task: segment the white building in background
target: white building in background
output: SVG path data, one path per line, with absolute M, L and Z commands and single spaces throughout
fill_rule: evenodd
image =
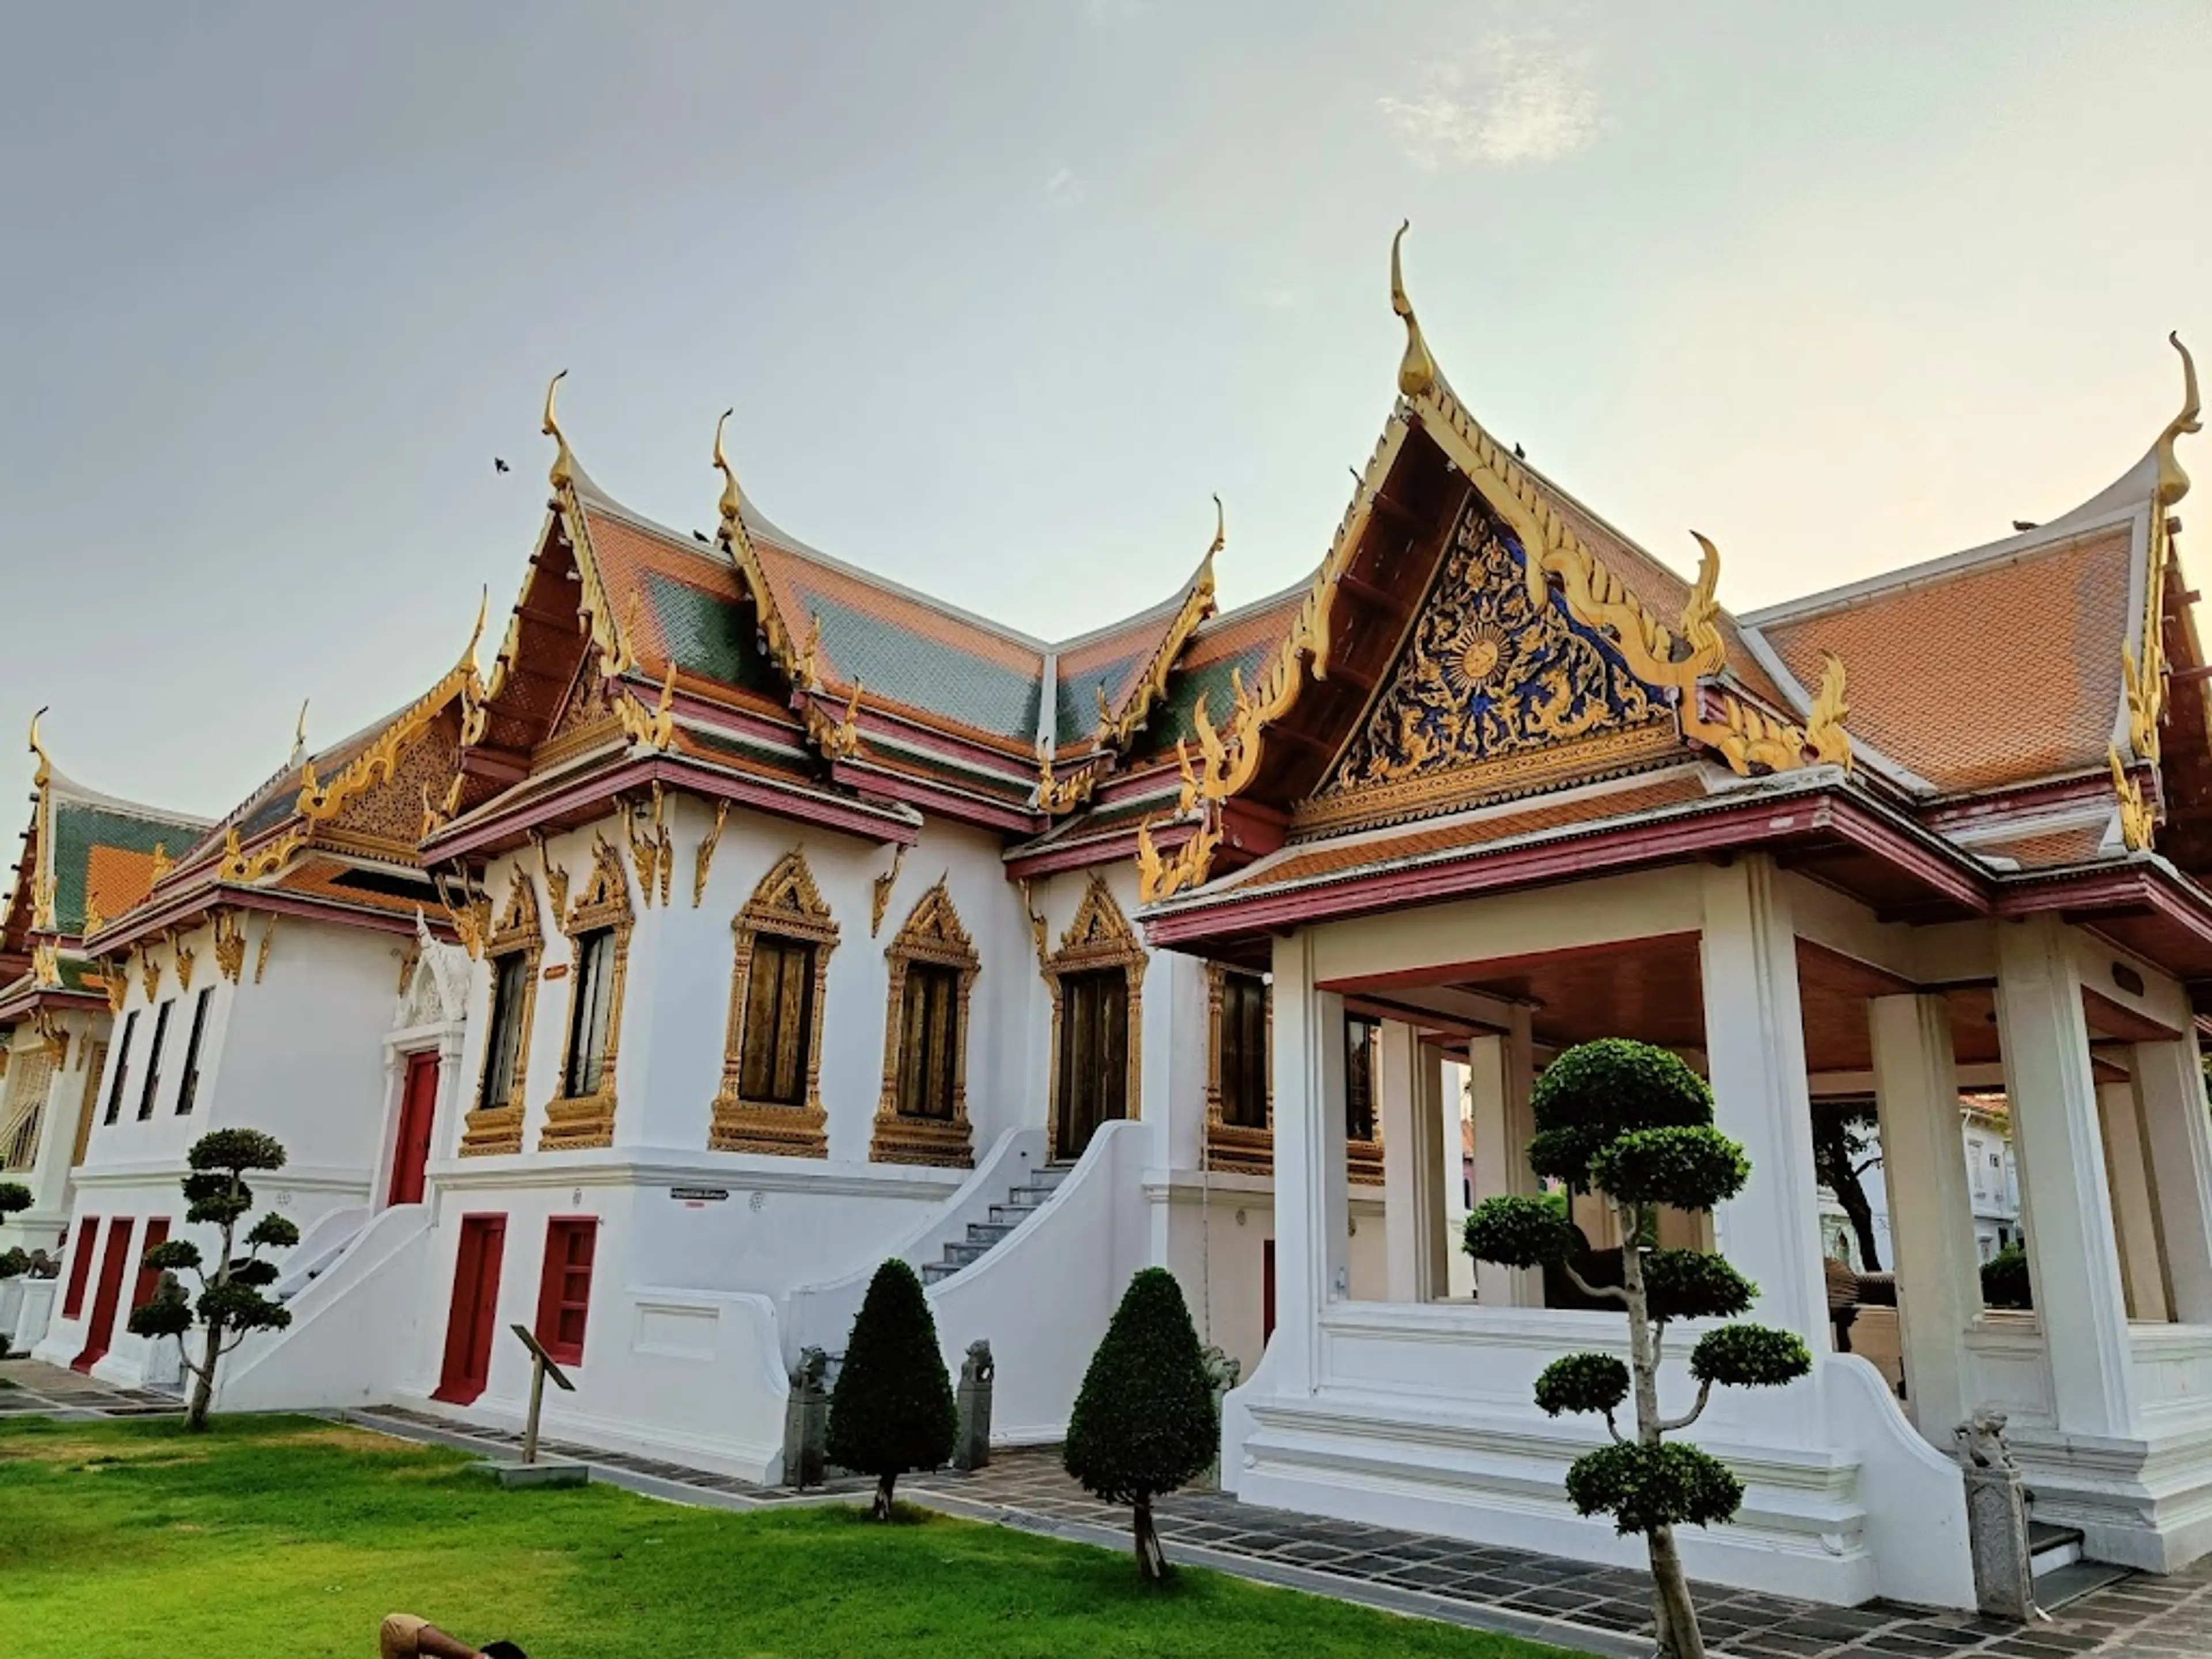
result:
M 1321 567 L 1291 591 L 1217 614 L 1212 554 L 1160 605 L 1072 641 L 1036 641 L 807 549 L 745 501 L 726 460 L 715 536 L 657 526 L 586 477 L 546 401 L 552 496 L 489 673 L 466 660 L 422 703 L 260 790 L 85 946 L 125 990 L 72 1207 L 63 1301 L 38 1352 L 132 1381 L 151 1363 L 108 1285 L 175 1215 L 182 1152 L 210 1124 L 265 1128 L 294 1154 L 263 1190 L 307 1231 L 284 1266 L 292 1327 L 240 1352 L 222 1381 L 229 1409 L 401 1402 L 472 1423 L 514 1425 L 528 1392 L 523 1322 L 579 1382 L 545 1407 L 549 1432 L 776 1479 L 788 1371 L 808 1348 L 840 1348 L 870 1273 L 891 1255 L 921 1268 L 949 1363 L 991 1341 L 1003 1439 L 1053 1439 L 1129 1274 L 1172 1267 L 1204 1335 L 1245 1365 L 1224 1421 L 1224 1483 L 1249 1500 L 1617 1560 L 1632 1550 L 1560 1490 L 1589 1428 L 1536 1410 L 1530 1383 L 1561 1352 L 1622 1342 L 1618 1318 L 1547 1304 L 1540 1275 L 1466 1267 L 1456 1234 L 1468 1198 L 1527 1190 L 1531 1085 L 1560 1048 L 1602 1035 L 1663 1043 L 1702 1068 L 1756 1173 L 1738 1200 L 1662 1230 L 1670 1248 L 1723 1248 L 1762 1288 L 1756 1316 L 1803 1334 L 1818 1358 L 1802 1382 L 1718 1402 L 1704 1425 L 1747 1482 L 1739 1522 L 1683 1541 L 1693 1575 L 1826 1600 L 1972 1604 L 1961 1477 L 1941 1449 L 1972 1409 L 2004 1408 L 2045 1517 L 2075 1522 L 2104 1559 L 2171 1566 L 2212 1548 L 2212 1158 L 2191 988 L 2212 981 L 2212 831 L 2160 803 L 2212 788 L 2197 643 L 2169 526 L 2180 420 L 2104 495 L 2008 540 L 1741 620 L 1718 607 L 1717 554 L 1686 583 L 1496 442 L 1443 382 L 1399 292 L 1409 337 L 1393 409 Z M 1808 1103 L 1848 1087 L 1880 1105 L 1910 1400 L 1829 1334 Z M 2039 1312 L 1984 1311 L 1960 1091 L 1990 1078 L 2012 1105 Z
M 1987 1261 L 2001 1249 L 2022 1240 L 2018 1172 L 2011 1139 L 2009 1115 L 2002 1094 L 1967 1094 L 1960 1097 L 1960 1116 L 1967 1176 L 1967 1192 L 1978 1260 Z M 1860 1177 L 1872 1212 L 1875 1237 L 1883 1271 L 1893 1267 L 1897 1253 L 1891 1236 L 1887 1184 L 1878 1127 L 1869 1126 L 1868 1133 L 1869 1166 Z M 1832 1190 L 1820 1188 L 1822 1228 L 1828 1254 L 1866 1271 L 1855 1229 Z

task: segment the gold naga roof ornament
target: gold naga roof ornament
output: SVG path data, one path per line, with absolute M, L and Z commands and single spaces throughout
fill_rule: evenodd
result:
M 1140 821 L 1137 834 L 1137 861 L 1139 866 L 1140 901 L 1153 903 L 1205 881 L 1223 837 L 1214 812 L 1209 810 L 1200 820 L 1192 836 L 1177 848 L 1172 856 L 1164 856 L 1158 852 L 1150 835 L 1151 818 Z
M 617 700 L 614 707 L 624 735 L 630 743 L 641 744 L 656 750 L 665 751 L 672 744 L 675 722 L 672 707 L 677 667 L 672 659 L 669 661 L 659 698 L 650 714 L 635 697 L 624 691 Z
M 1155 703 L 1164 696 L 1172 670 L 1193 633 L 1217 608 L 1214 562 L 1225 545 L 1225 514 L 1219 495 L 1212 496 L 1217 510 L 1216 531 L 1176 617 L 1171 621 L 1140 676 L 1117 709 L 1109 703 L 1103 684 L 1096 689 L 1100 722 L 1094 737 L 1100 747 L 1124 746 L 1146 720 Z
M 2176 331 L 2167 338 L 2182 360 L 2184 384 L 2183 407 L 2161 431 L 2154 446 L 2156 475 L 2150 514 L 2148 570 L 2139 659 L 2133 652 L 2124 655 L 2131 748 L 2139 757 L 2154 763 L 2159 760 L 2159 732 L 2166 698 L 2166 674 L 2163 639 L 2166 569 L 2172 557 L 2168 510 L 2187 495 L 2191 482 L 2175 453 L 2178 438 L 2202 430 L 2201 404 L 2194 360 Z
M 1037 811 L 1052 817 L 1074 811 L 1090 799 L 1105 769 L 1104 757 L 1097 757 L 1060 778 L 1054 777 L 1054 751 L 1046 739 L 1041 736 L 1036 749 L 1038 783 L 1034 802 Z
M 293 744 L 288 760 L 288 765 L 298 766 L 307 754 L 306 720 L 311 699 L 303 698 L 296 720 Z
M 717 543 L 729 556 L 752 602 L 760 635 L 769 656 L 794 690 L 804 693 L 820 689 L 818 658 L 819 617 L 814 617 L 805 644 L 794 641 L 777 605 L 764 568 L 743 520 L 744 497 L 726 451 L 723 433 L 734 408 L 725 410 L 717 422 L 711 459 L 711 465 L 723 475 L 724 485 L 718 504 Z M 811 712 L 808 723 L 811 732 L 814 723 Z
M 1402 395 L 1415 398 L 1434 388 L 1437 380 L 1437 366 L 1426 344 L 1402 280 L 1401 246 L 1410 227 L 1410 219 L 1403 220 L 1392 240 L 1390 260 L 1391 302 L 1394 312 L 1406 323 L 1407 342 L 1398 374 L 1398 384 Z
M 2128 770 L 2115 744 L 2108 748 L 2108 758 L 2118 804 L 2123 842 L 2130 852 L 2152 851 L 2154 843 L 2155 814 L 2143 790 L 2142 781 Z
M 861 682 L 855 680 L 842 718 L 834 721 L 821 708 L 817 700 L 810 696 L 804 700 L 804 711 L 808 733 L 822 753 L 832 761 L 848 758 L 859 752 L 861 744 L 858 724 L 863 687 Z
M 541 434 L 555 439 L 557 446 L 556 457 L 549 470 L 549 484 L 557 491 L 565 490 L 574 483 L 574 465 L 573 452 L 558 422 L 556 410 L 556 387 L 568 372 L 564 368 L 555 374 L 549 382 L 544 398 Z
M 1847 677 L 1842 659 L 1833 653 L 1825 653 L 1821 683 L 1813 699 L 1805 729 L 1804 750 L 1816 763 L 1840 765 L 1848 775 L 1854 769 L 1854 757 L 1850 738 L 1843 726 L 1850 710 L 1846 696 Z
M 50 704 L 40 707 L 31 718 L 28 731 L 28 750 L 37 761 L 33 779 L 34 788 L 43 791 L 50 781 L 52 771 L 50 755 L 44 745 L 40 733 L 42 717 L 49 711 Z
M 352 800 L 396 775 L 402 751 L 424 732 L 457 696 L 462 700 L 463 743 L 470 742 L 469 729 L 474 720 L 480 738 L 484 702 L 477 695 L 476 648 L 485 616 L 481 606 L 474 632 L 453 668 L 424 695 L 388 722 L 366 746 L 326 782 L 319 778 L 311 757 L 305 763 L 295 809 L 313 825 L 336 818 Z

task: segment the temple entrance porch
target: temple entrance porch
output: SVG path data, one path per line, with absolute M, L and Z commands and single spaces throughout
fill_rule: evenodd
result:
M 1753 1317 L 1803 1334 L 1817 1358 L 1813 1376 L 1784 1389 L 1718 1396 L 1694 1437 L 1735 1466 L 1749 1491 L 1738 1523 L 1684 1540 L 1693 1574 L 1844 1603 L 1877 1595 L 1955 1607 L 1972 1601 L 1960 1480 L 1948 1455 L 1951 1428 L 1981 1407 L 2006 1410 L 2043 1517 L 2082 1527 L 2094 1558 L 2166 1568 L 2204 1553 L 2196 1505 L 2212 1496 L 2212 1462 L 2188 1449 L 2206 1412 L 2190 1395 L 2212 1348 L 2203 1297 L 2212 1282 L 2212 1166 L 2193 1029 L 2179 984 L 2056 918 L 1904 927 L 1757 854 L 1324 923 L 1273 941 L 1276 1334 L 1256 1375 L 1230 1400 L 1224 1481 L 1251 1500 L 1609 1560 L 1636 1559 L 1635 1544 L 1573 1514 L 1559 1489 L 1565 1466 L 1604 1432 L 1595 1422 L 1545 1419 L 1529 1397 L 1536 1372 L 1563 1351 L 1626 1347 L 1618 1315 L 1566 1305 L 1539 1273 L 1482 1268 L 1473 1296 L 1452 1281 L 1461 1194 L 1445 1068 L 1464 1065 L 1473 1128 L 1472 1196 L 1537 1189 L 1525 1165 L 1529 1081 L 1559 1048 L 1597 1036 L 1634 1036 L 1678 1050 L 1714 1085 L 1718 1127 L 1746 1146 L 1755 1173 L 1746 1192 L 1711 1217 L 1669 1218 L 1662 1243 L 1720 1249 L 1760 1287 Z M 1812 1131 L 1814 1099 L 1870 1097 L 1880 1119 L 1895 1249 L 1896 1310 L 1869 1310 L 1844 1352 L 1832 1322 Z M 2014 1115 L 2036 1311 L 1982 1308 L 1958 1117 L 1961 1088 L 2003 1091 Z M 1389 1213 L 1384 1296 L 1356 1297 L 1346 1258 L 1346 1020 L 1375 1019 Z M 1582 1199 L 1571 1212 L 1596 1252 L 1618 1247 L 1608 1218 Z

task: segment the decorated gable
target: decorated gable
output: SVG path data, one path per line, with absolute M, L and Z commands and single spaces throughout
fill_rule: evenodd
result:
M 1529 582 L 1522 549 L 1471 500 L 1455 526 L 1449 550 L 1399 653 L 1321 790 L 1297 813 L 1302 825 L 1343 825 L 1421 815 L 1489 798 L 1605 776 L 1680 747 L 1672 707 L 1665 693 L 1632 674 L 1617 650 L 1595 630 L 1574 618 L 1557 591 Z

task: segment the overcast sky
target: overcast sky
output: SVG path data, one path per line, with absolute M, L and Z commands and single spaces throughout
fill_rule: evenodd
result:
M 283 762 L 301 699 L 322 744 L 414 697 L 453 660 L 485 582 L 498 615 L 516 596 L 544 500 L 544 382 L 564 367 L 563 421 L 583 465 L 618 499 L 682 528 L 714 522 L 714 417 L 734 404 L 729 447 L 750 498 L 812 544 L 1042 635 L 1068 635 L 1164 597 L 1205 549 L 1217 489 L 1229 505 L 1223 595 L 1232 605 L 1293 581 L 1321 556 L 1389 406 L 1401 334 L 1386 303 L 1389 234 L 1408 216 L 1407 282 L 1444 371 L 1492 428 L 1678 568 L 1692 565 L 1692 526 L 1721 546 L 1723 603 L 1740 610 L 1983 541 L 2084 500 L 2135 460 L 2179 404 L 2171 327 L 2212 355 L 2212 9 L 2198 3 L 1666 7 L 1008 0 L 1003 4 L 41 4 L 0 0 L 0 487 L 6 502 L 0 786 L 28 778 L 17 732 L 41 702 L 57 763 L 92 787 L 214 815 Z

